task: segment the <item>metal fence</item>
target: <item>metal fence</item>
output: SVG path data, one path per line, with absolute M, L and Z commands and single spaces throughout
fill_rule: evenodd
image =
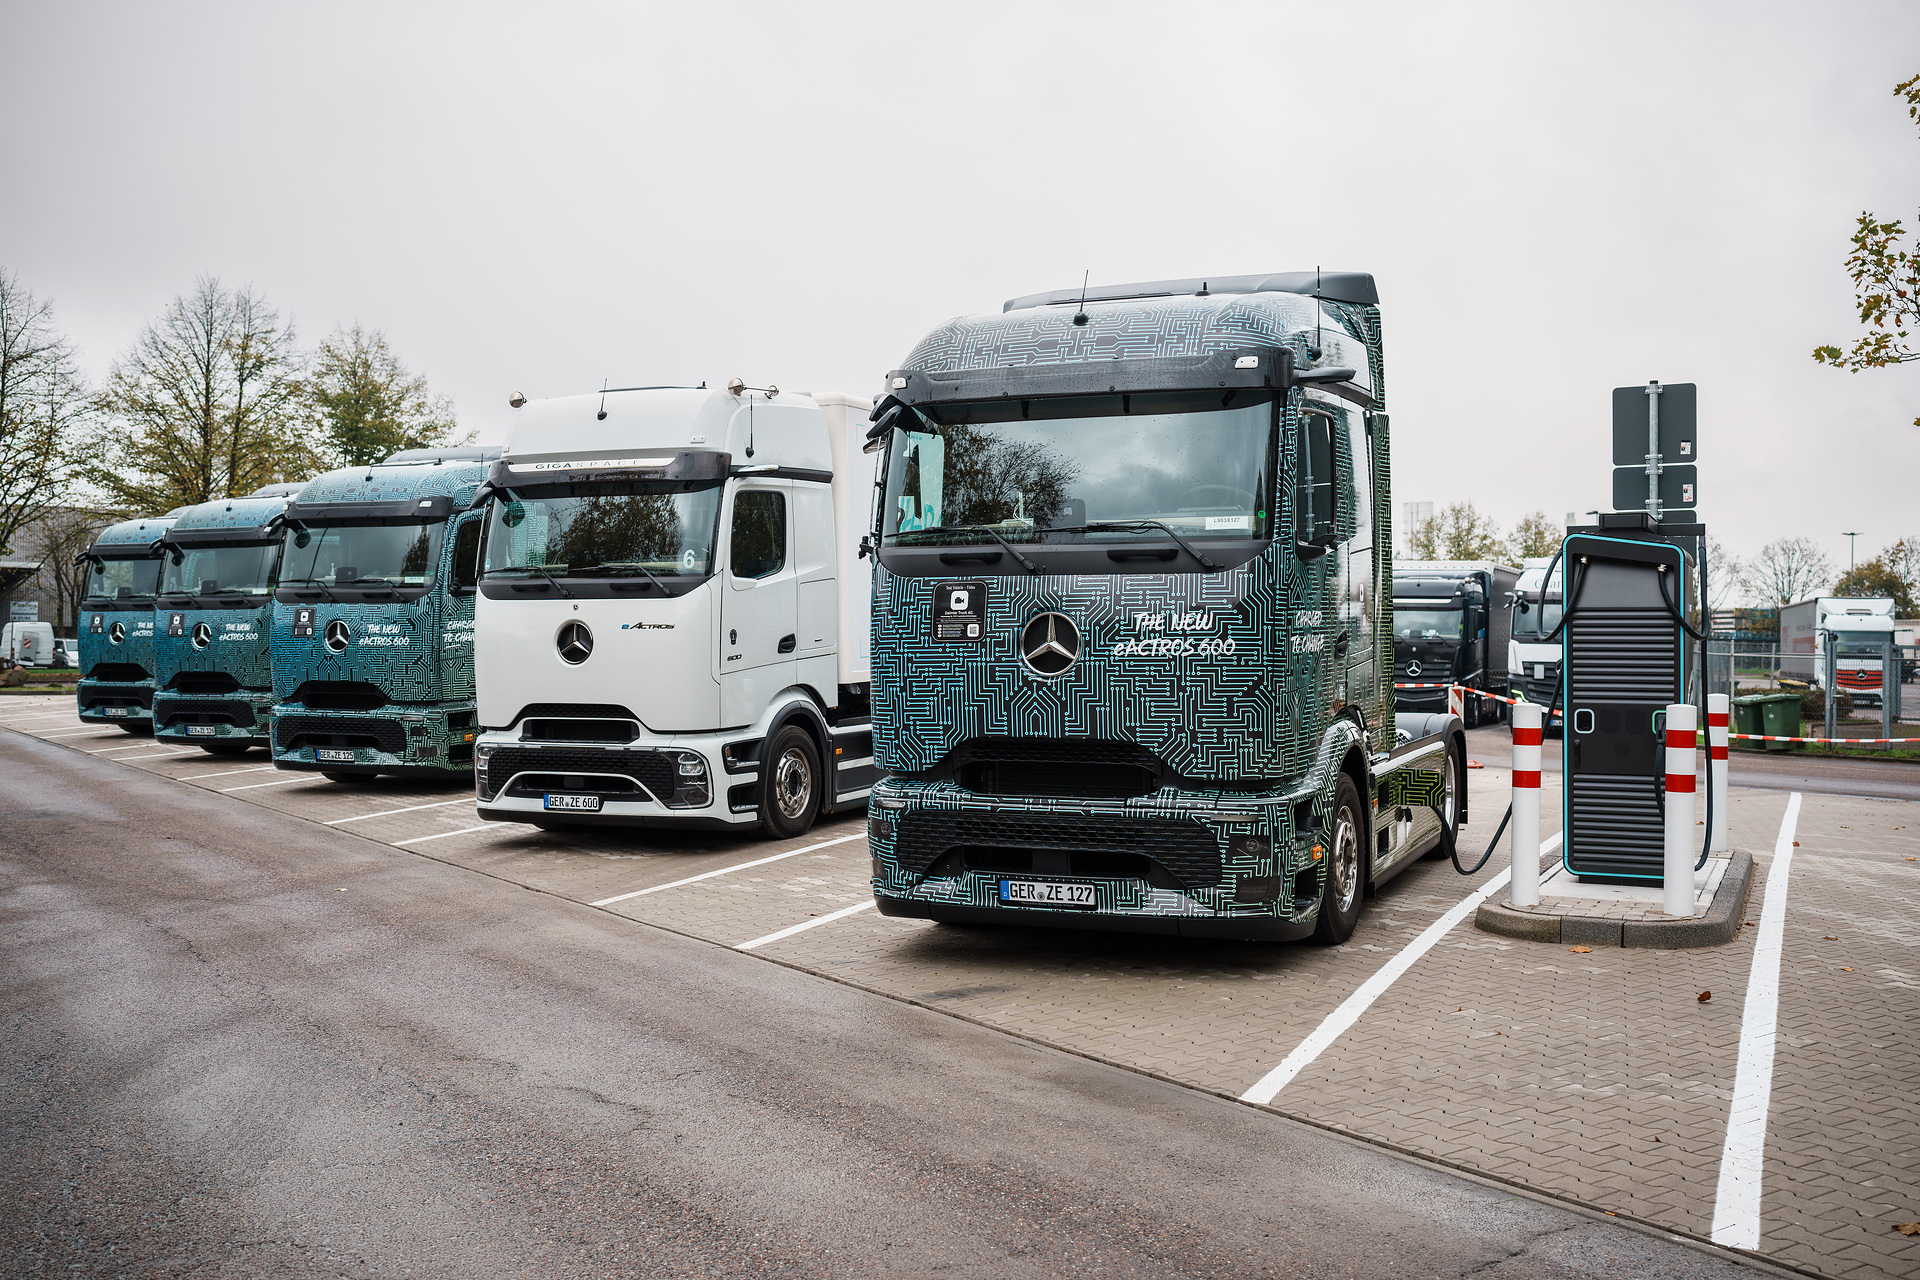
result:
M 1890 660 L 1881 660 L 1880 687 L 1873 689 L 1869 673 L 1855 669 L 1837 672 L 1842 697 L 1834 699 L 1833 720 L 1837 737 L 1868 737 L 1873 726 L 1882 726 L 1890 737 L 1910 736 L 1909 726 L 1920 727 L 1920 646 L 1894 646 Z M 1785 650 L 1776 646 L 1716 638 L 1707 643 L 1704 667 L 1709 691 L 1737 696 L 1790 689 L 1809 684 L 1824 689 L 1829 685 L 1827 655 Z M 1816 735 L 1823 727 L 1817 718 L 1808 727 Z

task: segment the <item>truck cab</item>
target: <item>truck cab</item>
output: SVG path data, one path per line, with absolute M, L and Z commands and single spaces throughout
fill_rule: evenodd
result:
M 1507 651 L 1508 676 L 1513 695 L 1544 706 L 1550 706 L 1560 685 L 1562 645 L 1558 637 L 1548 640 L 1559 626 L 1562 614 L 1562 574 L 1550 557 L 1526 558 L 1511 596 L 1511 638 Z M 1552 569 L 1552 580 L 1547 582 L 1547 572 Z
M 162 578 L 156 606 L 153 719 L 156 738 L 197 746 L 215 755 L 240 755 L 255 746 L 266 746 L 273 695 L 269 642 L 274 591 L 284 539 L 278 520 L 299 484 L 269 486 L 245 498 L 220 499 L 183 510 L 163 537 Z
M 383 774 L 463 779 L 471 768 L 475 721 L 473 669 L 473 609 L 482 516 L 467 509 L 497 449 L 428 449 L 396 455 L 379 464 L 338 469 L 307 482 L 282 513 L 283 549 L 273 607 L 271 662 L 274 696 L 272 743 L 274 764 L 281 769 L 318 771 L 341 783 Z
M 874 460 L 861 452 L 870 399 L 751 388 L 735 381 L 726 389 L 645 387 L 525 403 L 479 500 L 488 521 L 479 591 L 476 660 L 482 733 L 474 755 L 478 810 L 483 817 L 553 826 L 670 826 L 760 830 L 779 837 L 804 832 L 818 815 L 863 804 L 874 779 L 869 712 L 867 621 L 870 584 L 857 547 L 873 503 Z
M 152 726 L 154 606 L 162 571 L 162 540 L 179 509 L 167 515 L 120 522 L 107 527 L 76 560 L 88 566 L 85 592 L 80 605 L 78 715 L 83 722 L 114 724 L 131 733 L 147 732 Z
M 886 772 L 869 804 L 874 895 L 887 915 L 1231 938 L 1345 940 L 1372 890 L 1430 851 L 1447 847 L 1465 814 L 1463 733 L 1451 716 L 1396 715 L 1391 694 L 1390 458 L 1377 292 L 1368 274 L 1301 272 L 1061 290 L 1008 301 L 1001 313 L 961 317 L 931 332 L 887 378 L 871 436 L 886 458 L 872 615 L 876 763 Z
M 1780 613 L 1781 641 L 1785 654 L 1813 657 L 1783 656 L 1782 672 L 1826 685 L 1831 655 L 1831 680 L 1858 705 L 1879 707 L 1886 694 L 1885 675 L 1889 659 L 1898 659 L 1894 600 L 1890 598 L 1817 597 L 1782 606 Z
M 1508 652 L 1511 617 L 1509 596 L 1519 579 L 1519 570 L 1488 561 L 1396 561 L 1393 565 L 1395 696 L 1397 708 L 1419 712 L 1445 712 L 1451 683 L 1504 696 L 1509 688 Z M 1482 720 L 1500 720 L 1505 703 L 1467 695 L 1461 700 L 1466 728 L 1476 728 Z

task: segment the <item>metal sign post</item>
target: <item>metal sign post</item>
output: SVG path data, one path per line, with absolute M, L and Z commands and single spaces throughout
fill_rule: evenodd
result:
M 1664 385 L 1654 380 L 1645 386 L 1615 388 L 1612 393 L 1613 457 L 1614 469 L 1613 506 L 1619 511 L 1644 510 L 1657 521 L 1691 523 L 1697 503 L 1697 385 L 1688 383 Z

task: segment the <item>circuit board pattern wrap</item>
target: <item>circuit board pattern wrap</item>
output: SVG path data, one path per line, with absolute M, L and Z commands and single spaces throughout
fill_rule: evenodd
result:
M 374 736 L 403 743 L 399 750 L 354 746 L 353 767 L 390 773 L 467 768 L 474 734 L 473 594 L 452 589 L 453 558 L 459 524 L 484 518 L 481 513 L 462 513 L 486 474 L 486 463 L 347 467 L 314 478 L 299 493 L 297 503 L 377 502 L 451 496 L 455 513 L 447 522 L 431 588 L 416 599 L 345 603 L 318 598 L 290 601 L 284 585 L 273 607 L 271 654 L 275 707 L 274 758 L 285 767 L 320 768 L 313 745 L 286 747 L 290 727 L 317 733 L 332 725 L 343 736 Z M 293 698 L 308 683 L 371 685 L 387 698 L 387 706 L 356 711 L 304 706 Z M 329 622 L 344 622 L 350 638 L 345 650 L 335 654 L 324 641 Z M 294 635 L 296 611 L 311 610 L 312 635 Z
M 78 686 L 79 717 L 82 721 L 119 724 L 151 722 L 154 620 L 153 601 L 150 597 L 126 602 L 90 598 L 82 600 L 78 633 L 78 662 L 82 677 Z M 89 549 L 107 556 L 153 545 L 173 523 L 171 515 L 119 522 L 102 531 Z M 110 673 L 117 667 L 146 673 L 138 679 L 100 679 L 93 674 L 103 664 Z M 114 624 L 120 624 L 120 640 L 115 640 Z M 108 707 L 116 708 L 119 714 L 107 714 Z
M 177 741 L 265 742 L 273 697 L 270 646 L 272 603 L 270 595 L 245 608 L 170 608 L 156 604 L 154 641 L 154 720 L 156 737 Z M 286 505 L 285 497 L 224 499 L 187 509 L 176 519 L 169 533 L 231 529 L 241 534 L 261 531 Z M 231 675 L 239 689 L 230 693 L 192 694 L 169 688 L 182 673 Z M 203 648 L 194 643 L 195 627 L 206 626 L 209 642 Z M 188 731 L 190 721 L 199 721 L 199 734 Z

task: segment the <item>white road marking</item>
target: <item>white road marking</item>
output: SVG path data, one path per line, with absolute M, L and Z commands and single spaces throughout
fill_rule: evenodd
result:
M 759 938 L 736 944 L 736 949 L 750 951 L 762 946 L 835 921 L 876 906 L 875 901 L 868 900 L 777 931 Z
M 1440 917 L 1368 979 L 1337 1008 L 1278 1065 L 1242 1095 L 1241 1100 L 1263 1105 L 1271 1103 L 1274 1097 L 1361 1016 L 1373 1002 L 1457 924 L 1506 884 L 1510 875 L 1510 867 L 1501 871 Z M 1560 846 L 1562 835 L 1557 833 L 1541 843 L 1540 851 L 1543 856 Z
M 155 744 L 150 740 L 145 741 L 135 741 L 107 748 L 87 749 L 89 754 L 98 754 L 117 751 L 151 748 Z
M 163 758 L 174 758 L 185 755 L 200 755 L 196 748 L 188 748 L 165 751 L 145 756 L 122 757 L 121 762 L 136 760 Z
M 257 784 L 253 784 L 217 789 L 222 793 L 279 785 L 295 782 L 316 780 L 310 775 L 300 774 L 295 775 Z
M 1758 1249 L 1763 1163 L 1775 1050 L 1784 922 L 1795 831 L 1802 795 L 1790 793 L 1770 866 L 1745 999 L 1736 1075 L 1719 1172 L 1711 1234 L 1713 1243 L 1751 1250 Z
M 711 871 L 671 882 L 594 901 L 588 905 L 601 907 L 742 870 L 756 867 L 820 849 L 865 837 L 865 833 L 861 832 L 810 845 L 799 849 Z
M 473 797 L 464 797 L 459 799 L 429 804 L 418 805 L 330 820 L 322 825 L 337 825 L 380 817 L 452 805 L 475 803 Z
M 46 740 L 50 740 L 72 736 L 89 735 L 98 735 L 107 732 L 110 727 L 96 726 L 85 727 L 55 732 L 36 733 L 33 735 Z
M 259 771 L 269 771 L 275 769 L 275 765 L 262 765 L 187 777 L 178 779 L 182 781 L 198 781 L 207 779 Z
M 402 847 L 416 843 L 486 830 L 499 828 L 510 824 L 490 823 L 484 823 L 477 826 L 427 835 L 400 841 L 393 842 L 396 847 Z

